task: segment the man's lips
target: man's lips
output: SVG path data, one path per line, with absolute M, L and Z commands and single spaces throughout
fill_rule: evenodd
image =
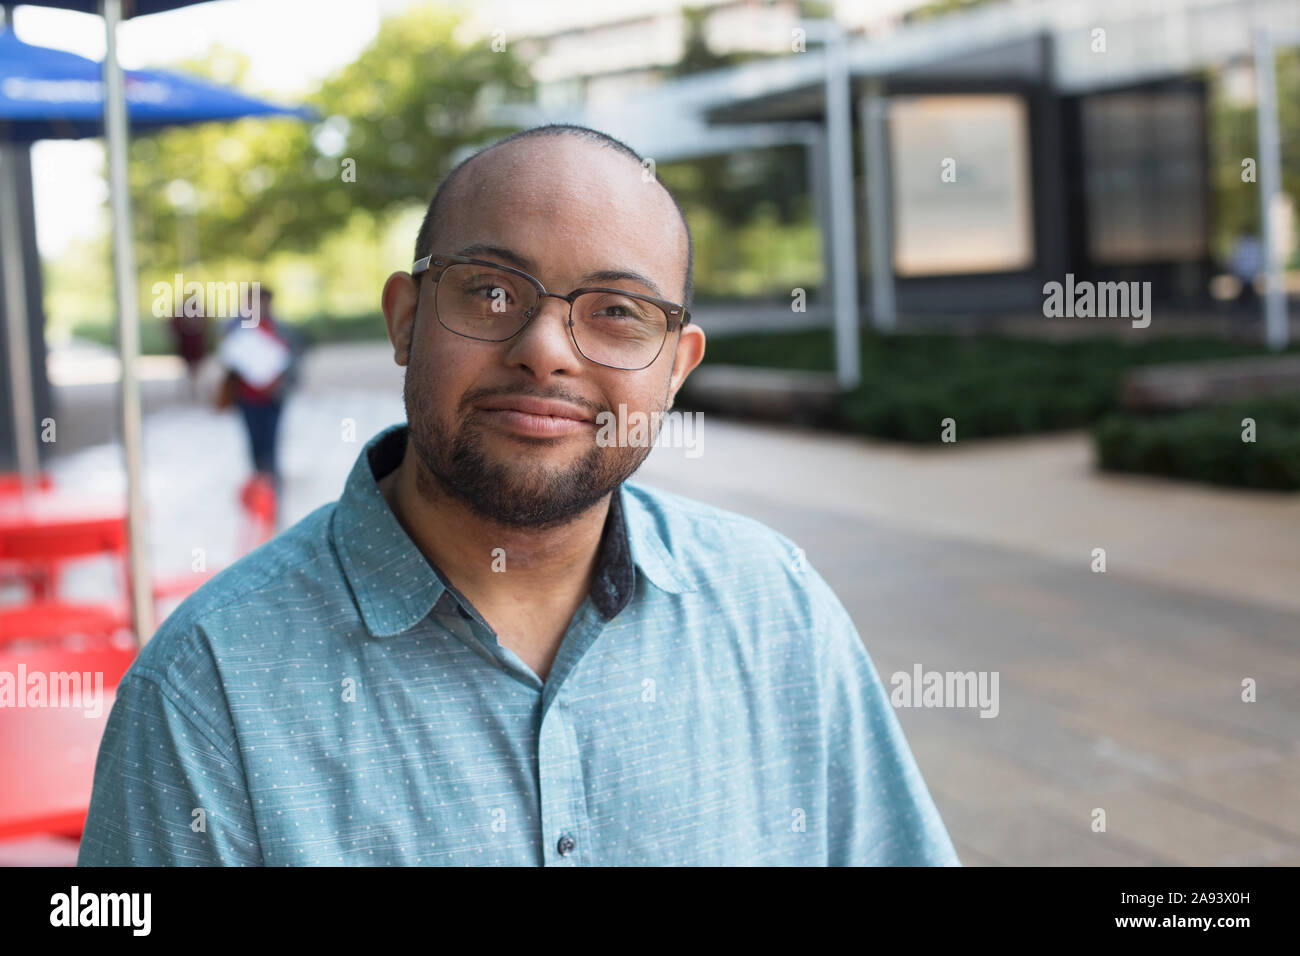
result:
M 494 411 L 513 411 L 532 416 L 548 417 L 593 423 L 594 417 L 582 408 L 571 404 L 559 401 L 519 396 L 521 397 L 504 397 L 486 400 L 478 406 L 481 410 Z
M 582 408 L 562 402 L 524 397 L 489 399 L 478 406 L 489 421 L 512 433 L 528 437 L 554 437 L 570 434 L 587 429 L 594 424 L 594 418 Z

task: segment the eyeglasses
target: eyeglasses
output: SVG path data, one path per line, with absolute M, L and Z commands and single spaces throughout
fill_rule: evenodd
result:
M 442 326 L 455 334 L 483 341 L 505 341 L 519 333 L 538 312 L 543 297 L 556 297 L 570 304 L 568 328 L 577 350 L 587 359 L 600 365 L 623 370 L 645 369 L 657 359 L 669 334 L 691 321 L 689 311 L 677 303 L 621 289 L 598 287 L 579 288 L 565 295 L 547 292 L 539 281 L 527 273 L 489 261 L 450 255 L 430 255 L 415 261 L 412 270 L 413 277 L 429 271 L 435 285 L 435 315 Z

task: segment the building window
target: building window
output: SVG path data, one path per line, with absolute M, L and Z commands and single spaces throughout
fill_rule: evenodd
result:
M 1023 99 L 1012 94 L 894 96 L 889 101 L 889 140 L 893 189 L 894 269 L 901 276 L 1017 271 L 1032 267 L 1034 251 L 1026 108 Z

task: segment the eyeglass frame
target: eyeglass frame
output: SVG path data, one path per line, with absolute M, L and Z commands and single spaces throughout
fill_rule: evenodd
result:
M 555 297 L 569 303 L 568 327 L 574 346 L 585 359 L 601 366 L 626 371 L 639 371 L 649 367 L 659 358 L 669 335 L 683 328 L 691 320 L 690 311 L 680 304 L 638 292 L 609 287 L 581 287 L 565 295 L 548 292 L 540 281 L 526 272 L 488 260 L 452 255 L 431 254 L 414 261 L 410 275 L 418 280 L 426 272 L 432 275 L 435 287 L 434 306 L 435 317 L 444 328 L 458 335 L 478 341 L 500 342 L 508 341 L 524 330 L 540 311 L 542 297 Z M 457 264 L 467 264 L 485 266 L 517 276 L 529 282 L 537 290 L 539 299 L 536 307 L 515 332 L 503 339 L 486 339 L 460 332 L 447 326 L 438 314 L 436 286 L 448 267 Z M 665 334 L 654 356 L 643 366 L 632 368 L 610 365 L 591 358 L 582 349 L 576 338 L 572 308 L 578 297 L 589 292 L 613 293 L 627 296 L 653 304 L 664 312 L 667 320 Z M 680 316 L 674 326 L 674 316 Z

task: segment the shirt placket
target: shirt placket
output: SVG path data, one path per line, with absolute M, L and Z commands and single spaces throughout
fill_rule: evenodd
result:
M 605 622 L 588 600 L 577 615 L 573 631 L 566 636 L 543 691 L 542 713 L 538 736 L 538 775 L 540 795 L 543 861 L 546 866 L 591 865 L 596 862 L 591 845 L 592 831 L 587 809 L 586 787 L 573 698 L 580 680 L 580 662 L 605 629 Z
M 499 641 L 485 624 L 451 601 L 457 612 L 443 615 L 444 623 L 463 640 L 542 693 L 542 715 L 538 733 L 538 785 L 540 803 L 543 864 L 547 866 L 590 865 L 592 858 L 589 845 L 590 830 L 581 755 L 571 702 L 571 673 L 605 627 L 589 599 L 578 612 L 571 632 L 565 635 L 546 684 Z
M 539 734 L 539 774 L 544 863 L 548 866 L 574 866 L 590 862 L 588 842 L 589 828 L 586 813 L 585 787 L 577 737 L 568 700 L 561 694 L 543 718 Z

